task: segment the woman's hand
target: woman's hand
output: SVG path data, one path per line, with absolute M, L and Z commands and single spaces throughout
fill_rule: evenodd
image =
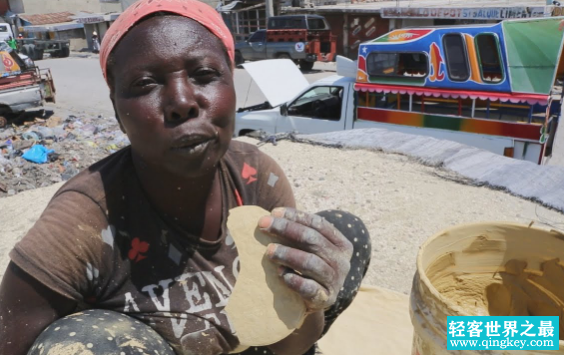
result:
M 351 258 L 353 251 L 353 246 L 334 226 L 318 215 L 305 213 L 292 208 L 277 208 L 272 211 L 271 216 L 263 217 L 259 222 L 259 227 L 264 231 L 277 236 L 281 244 L 276 243 L 270 244 L 267 249 L 267 256 L 275 263 L 279 265 L 280 274 L 288 286 L 303 298 L 309 313 L 325 310 L 333 305 L 349 271 Z

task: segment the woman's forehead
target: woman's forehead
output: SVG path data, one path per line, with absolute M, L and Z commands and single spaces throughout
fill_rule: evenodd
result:
M 216 51 L 222 55 L 225 51 L 221 41 L 205 27 L 199 23 L 191 19 L 175 15 L 162 15 L 158 16 L 152 16 L 141 21 L 132 28 L 122 39 L 114 49 L 114 54 L 121 56 L 132 52 L 146 52 L 153 51 L 164 52 L 182 49 L 193 51 L 203 50 L 210 51 Z
M 170 14 L 164 15 L 153 15 L 143 19 L 136 24 L 124 37 L 122 41 L 131 37 L 137 37 L 137 39 L 150 39 L 154 38 L 164 40 L 168 40 L 173 39 L 179 42 L 186 39 L 188 34 L 190 37 L 195 36 L 206 38 L 206 41 L 213 37 L 215 43 L 219 42 L 219 38 L 214 35 L 205 27 L 196 21 L 192 19 L 177 15 Z

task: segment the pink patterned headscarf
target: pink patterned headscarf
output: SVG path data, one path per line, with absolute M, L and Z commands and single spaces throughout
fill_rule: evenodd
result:
M 194 0 L 139 0 L 124 11 L 110 27 L 106 33 L 101 44 L 100 57 L 100 63 L 105 78 L 107 79 L 107 61 L 110 54 L 117 44 L 133 26 L 146 16 L 158 12 L 170 12 L 195 20 L 206 28 L 223 42 L 227 50 L 229 56 L 232 62 L 234 61 L 234 43 L 233 38 L 229 30 L 226 26 L 220 14 L 214 9 L 208 5 L 200 1 Z

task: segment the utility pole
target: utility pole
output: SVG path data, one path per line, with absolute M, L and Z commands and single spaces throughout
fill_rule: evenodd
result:
M 274 16 L 274 0 L 265 0 L 265 11 L 267 21 L 270 17 Z

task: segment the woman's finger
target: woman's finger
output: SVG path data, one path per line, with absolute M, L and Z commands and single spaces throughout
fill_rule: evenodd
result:
M 288 286 L 291 289 L 298 293 L 305 301 L 309 310 L 320 310 L 325 308 L 329 304 L 331 304 L 335 301 L 330 299 L 335 297 L 330 296 L 329 292 L 317 282 L 299 275 L 292 272 L 287 272 L 282 277 L 284 281 Z
M 283 218 L 309 227 L 314 229 L 339 248 L 344 247 L 348 248 L 350 243 L 334 225 L 330 223 L 320 216 L 315 214 L 306 213 L 293 208 L 277 208 L 272 211 L 272 216 L 279 218 Z
M 274 243 L 268 246 L 266 253 L 270 260 L 280 265 L 296 271 L 303 276 L 314 280 L 325 288 L 330 290 L 333 280 L 336 278 L 335 271 L 330 265 L 317 255 Z
M 264 231 L 275 235 L 279 237 L 282 244 L 288 245 L 305 251 L 321 255 L 325 255 L 335 250 L 335 246 L 316 230 L 302 224 L 283 218 L 270 217 L 263 217 L 259 222 L 259 226 Z

